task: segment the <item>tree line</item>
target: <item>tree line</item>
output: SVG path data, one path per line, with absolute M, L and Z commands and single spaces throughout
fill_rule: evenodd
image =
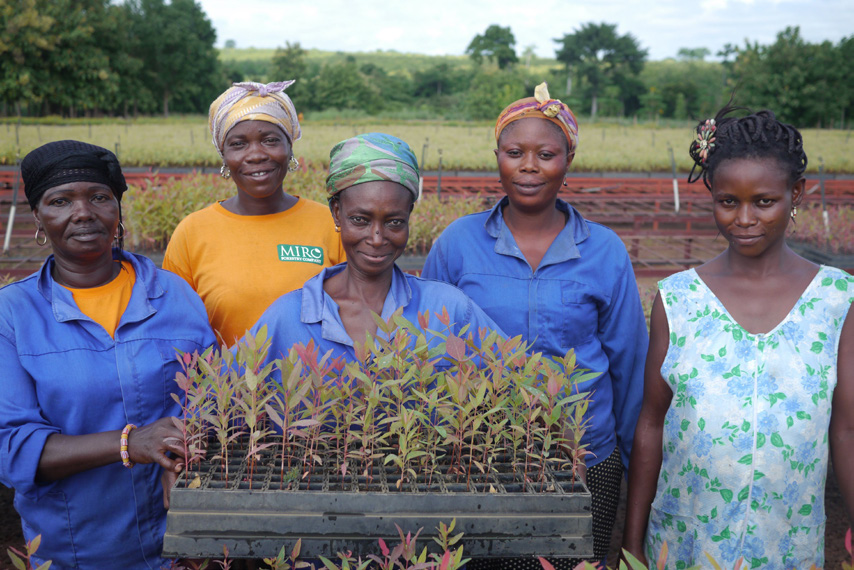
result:
M 115 5 L 106 0 L 0 0 L 0 101 L 6 114 L 81 116 L 95 114 L 168 114 L 172 111 L 195 113 L 206 107 L 227 82 L 215 48 L 216 33 L 209 19 L 194 0 L 130 0 Z
M 555 64 L 546 71 L 531 71 L 532 46 L 528 46 L 518 58 L 511 28 L 493 25 L 472 40 L 466 52 L 474 65 L 468 69 L 441 62 L 410 74 L 390 73 L 372 63 L 359 65 L 357 56 L 349 56 L 345 62 L 307 64 L 306 51 L 297 43 L 280 47 L 265 70 L 267 77 L 296 77 L 300 79 L 289 92 L 300 109 L 315 111 L 331 108 L 361 110 L 369 114 L 406 109 L 422 110 L 428 116 L 465 119 L 493 119 L 508 102 L 531 94 L 535 85 L 547 79 L 551 95 L 563 100 L 579 113 L 591 117 L 634 117 L 644 120 L 672 119 L 692 120 L 711 116 L 732 97 L 737 105 L 775 110 L 782 120 L 804 127 L 847 127 L 854 104 L 854 36 L 834 42 L 808 43 L 801 37 L 799 27 L 789 27 L 779 33 L 772 45 L 746 42 L 744 46 L 725 45 L 716 55 L 723 61 L 706 61 L 712 53 L 707 47 L 682 48 L 675 59 L 647 62 L 647 52 L 631 34 L 620 35 L 614 24 L 587 23 L 555 40 Z
M 431 65 L 388 70 L 355 54 L 328 60 L 313 60 L 299 43 L 284 42 L 269 61 L 221 61 L 215 47 L 216 33 L 201 7 L 193 0 L 126 0 L 118 5 L 106 0 L 0 0 L 0 114 L 83 116 L 189 113 L 206 113 L 210 102 L 233 81 L 298 79 L 288 91 L 299 111 L 346 115 L 383 115 L 401 118 L 492 120 L 508 101 L 530 95 L 535 85 L 546 79 L 552 95 L 565 101 L 579 114 L 591 117 L 632 117 L 643 120 L 686 120 L 710 116 L 734 94 L 736 103 L 754 108 L 771 107 L 784 120 L 799 126 L 847 127 L 854 99 L 854 37 L 816 44 L 804 41 L 797 26 L 780 32 L 773 44 L 726 45 L 716 54 L 722 61 L 706 61 L 713 54 L 707 47 L 685 47 L 674 60 L 648 61 L 646 51 L 631 34 L 620 34 L 615 24 L 586 23 L 554 40 L 555 58 L 544 65 L 528 45 L 519 54 L 511 28 L 493 25 L 473 38 L 466 51 L 470 61 L 465 66 L 437 55 Z

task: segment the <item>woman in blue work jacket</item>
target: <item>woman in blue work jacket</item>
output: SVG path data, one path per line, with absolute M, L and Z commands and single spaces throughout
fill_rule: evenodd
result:
M 570 348 L 575 350 L 578 366 L 601 374 L 578 388 L 590 392 L 592 399 L 587 415 L 590 423 L 582 441 L 586 446 L 587 483 L 593 498 L 592 507 L 595 559 L 605 559 L 617 510 L 623 468 L 628 466 L 634 431 L 642 400 L 643 372 L 648 336 L 632 266 L 624 246 L 614 231 L 583 218 L 572 206 L 557 197 L 577 149 L 578 129 L 574 115 L 564 103 L 550 98 L 544 83 L 535 90 L 535 96 L 511 103 L 499 116 L 495 129 L 497 162 L 505 197 L 491 210 L 461 218 L 450 225 L 434 243 L 421 276 L 457 284 L 510 336 L 521 335 L 537 352 L 562 357 Z
M 255 334 L 265 324 L 273 341 L 268 354 L 270 359 L 287 355 L 293 345 L 313 342 L 321 354 L 332 351 L 333 358 L 356 361 L 355 345 L 364 343 L 368 335 L 381 335 L 372 312 L 387 320 L 400 309 L 404 318 L 417 325 L 419 313 L 426 312 L 433 321 L 446 310 L 454 333 L 467 326 L 477 340 L 479 328 L 485 327 L 503 334 L 493 320 L 459 289 L 446 283 L 418 278 L 406 274 L 395 265 L 395 260 L 403 253 L 408 239 L 410 214 L 418 197 L 419 169 L 414 155 L 404 141 L 387 134 L 370 133 L 353 137 L 335 145 L 330 154 L 330 169 L 326 184 L 333 219 L 347 257 L 347 262 L 323 270 L 300 289 L 282 296 L 270 306 L 251 330 Z
M 158 569 L 165 563 L 160 555 L 165 527 L 165 508 L 160 476 L 181 471 L 181 432 L 169 417 L 181 413 L 170 393 L 177 391 L 174 379 L 181 367 L 175 351 L 194 352 L 215 343 L 201 300 L 181 278 L 156 268 L 149 259 L 122 251 L 121 197 L 127 187 L 116 156 L 106 149 L 76 141 L 58 141 L 41 146 L 27 155 L 21 165 L 25 192 L 38 226 L 35 238 L 39 245 L 50 245 L 52 253 L 38 272 L 0 291 L 0 482 L 16 490 L 14 506 L 21 516 L 25 540 L 43 537 L 32 566 L 51 560 L 53 569 Z

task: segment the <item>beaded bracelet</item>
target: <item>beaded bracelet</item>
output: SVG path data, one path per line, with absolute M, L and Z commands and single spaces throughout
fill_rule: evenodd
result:
M 133 424 L 127 424 L 122 431 L 120 442 L 120 453 L 123 465 L 128 468 L 132 468 L 135 464 L 129 460 L 128 446 L 128 439 L 130 431 L 138 427 Z

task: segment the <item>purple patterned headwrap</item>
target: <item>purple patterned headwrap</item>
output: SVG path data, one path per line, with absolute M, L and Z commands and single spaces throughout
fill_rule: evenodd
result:
M 508 125 L 517 120 L 528 118 L 538 118 L 548 120 L 558 125 L 566 136 L 569 144 L 569 154 L 574 155 L 578 145 L 578 123 L 570 108 L 559 100 L 550 98 L 547 88 L 547 84 L 544 82 L 536 87 L 534 97 L 523 98 L 512 103 L 505 108 L 497 119 L 495 129 L 495 138 L 498 142 L 501 133 Z

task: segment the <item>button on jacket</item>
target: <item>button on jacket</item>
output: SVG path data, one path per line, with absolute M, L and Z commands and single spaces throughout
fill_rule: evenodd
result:
M 325 268 L 321 273 L 307 281 L 302 289 L 284 295 L 271 305 L 250 331 L 256 335 L 260 327 L 266 324 L 273 341 L 267 356 L 269 360 L 286 356 L 294 344 L 306 345 L 313 340 L 321 355 L 333 349 L 333 358 L 343 357 L 347 361 L 357 361 L 353 341 L 347 333 L 340 318 L 338 305 L 323 289 L 324 280 L 346 269 L 346 262 L 330 268 Z M 402 317 L 417 325 L 419 312 L 429 312 L 431 328 L 440 331 L 444 330 L 434 313 L 442 314 L 443 307 L 447 309 L 455 333 L 467 324 L 477 340 L 479 328 L 485 327 L 503 334 L 493 320 L 459 289 L 442 282 L 423 279 L 406 274 L 395 265 L 393 269 L 392 282 L 383 306 L 381 317 L 387 321 L 398 308 L 403 307 Z M 378 331 L 376 336 L 382 336 L 382 332 Z M 436 366 L 442 368 L 441 362 Z
M 180 277 L 158 269 L 149 259 L 124 252 L 137 273 L 130 300 L 113 337 L 78 309 L 71 292 L 54 282 L 50 274 L 54 263 L 52 255 L 37 273 L 0 289 L 0 482 L 16 489 L 15 506 L 22 518 L 25 540 L 42 534 L 38 560 L 53 559 L 52 568 L 121 569 L 160 568 L 165 519 L 160 482 L 160 466 L 139 464 L 129 470 L 118 462 L 46 483 L 36 482 L 36 470 L 46 439 L 53 434 L 80 435 L 120 429 L 130 422 L 140 427 L 166 416 L 181 414 L 170 394 L 178 391 L 173 377 L 181 369 L 175 351 L 201 351 L 215 342 L 202 301 Z
M 575 349 L 578 367 L 602 374 L 580 385 L 579 391 L 589 391 L 593 399 L 587 413 L 591 424 L 583 440 L 594 455 L 586 460 L 589 467 L 608 457 L 619 442 L 623 464 L 627 468 L 636 423 L 642 399 L 644 365 L 648 343 L 648 333 L 630 260 L 623 244 L 615 233 L 602 225 L 585 220 L 572 206 L 559 199 L 555 206 L 567 215 L 567 223 L 553 242 L 535 271 L 530 267 L 503 218 L 503 209 L 509 202 L 506 197 L 491 210 L 463 217 L 452 223 L 435 242 L 426 260 L 422 276 L 451 283 L 462 289 L 510 336 L 520 335 L 533 345 L 532 351 L 562 357 L 571 348 Z

